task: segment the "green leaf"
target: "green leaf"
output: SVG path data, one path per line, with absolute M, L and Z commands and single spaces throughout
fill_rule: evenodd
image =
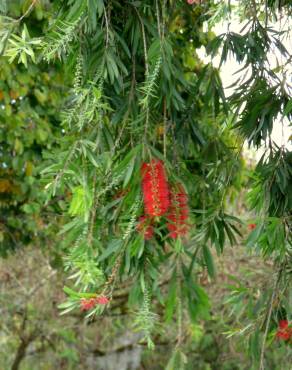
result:
M 169 287 L 168 294 L 166 299 L 165 310 L 165 321 L 168 322 L 172 319 L 173 316 L 176 309 L 177 293 L 176 275 L 175 272 L 174 272 L 171 279 Z
M 87 221 L 89 216 L 89 212 L 93 202 L 92 195 L 88 188 L 84 188 L 83 186 L 78 186 L 73 189 L 73 193 L 72 198 L 68 212 L 71 216 L 82 215 L 84 216 L 84 220 Z
M 286 105 L 284 109 L 283 115 L 288 115 L 292 110 L 292 99 L 290 99 Z
M 207 268 L 209 274 L 211 278 L 214 278 L 215 276 L 215 268 L 213 258 L 209 248 L 205 243 L 203 246 L 203 254 L 204 258 Z
M 109 244 L 107 247 L 98 259 L 99 263 L 100 262 L 104 260 L 112 254 L 116 252 L 120 247 L 122 243 L 121 239 L 113 239 Z
M 102 0 L 95 0 L 97 4 L 97 6 L 99 17 L 101 17 L 104 11 L 104 1 Z
M 79 298 L 81 297 L 80 293 L 76 292 L 70 288 L 66 286 L 65 285 L 63 289 L 66 294 L 74 298 Z
M 19 62 L 21 61 L 25 66 L 27 69 L 27 57 L 25 52 L 21 52 Z
M 126 169 L 133 157 L 137 155 L 141 149 L 141 144 L 140 144 L 131 149 L 130 152 L 123 158 L 125 159 L 121 160 L 115 168 L 115 173 L 120 174 L 122 174 Z
M 183 370 L 185 369 L 185 365 L 187 362 L 187 358 L 185 354 L 179 349 L 175 349 L 165 369 L 166 370 Z
M 158 37 L 150 46 L 148 51 L 148 55 L 149 61 L 150 62 L 156 61 L 157 57 L 159 57 L 161 53 L 160 39 Z
M 131 179 L 135 165 L 135 156 L 131 161 L 129 165 L 124 179 L 123 188 L 126 188 L 128 184 Z
M 66 294 L 74 299 L 85 298 L 91 298 L 96 297 L 96 293 L 85 293 L 77 292 L 66 286 L 65 285 L 63 289 Z
M 92 29 L 94 29 L 96 26 L 97 21 L 96 17 L 97 13 L 98 1 L 94 0 L 87 0 L 88 14 Z

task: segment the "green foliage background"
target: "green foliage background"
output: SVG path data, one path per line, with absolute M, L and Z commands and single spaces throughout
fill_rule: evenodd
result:
M 0 61 L 1 66 L 0 71 L 1 78 L 0 87 L 1 111 L 0 109 L 1 135 L 0 205 L 1 209 L 0 238 L 0 250 L 2 255 L 30 243 L 41 245 L 48 242 L 50 235 L 51 223 L 56 215 L 50 218 L 50 209 L 42 210 L 45 199 L 45 195 L 39 185 L 39 171 L 38 167 L 43 160 L 43 150 L 52 148 L 57 145 L 61 136 L 60 121 L 60 111 L 63 105 L 62 101 L 66 95 L 68 90 L 66 86 L 68 80 L 63 67 L 56 65 L 49 67 L 43 63 L 38 65 L 30 64 L 26 67 L 18 63 L 9 64 L 3 56 Z M 27 22 L 31 35 L 39 35 L 46 23 L 45 7 L 39 3 Z M 19 17 L 21 12 L 26 10 L 29 2 L 20 3 L 16 1 L 9 3 L 9 7 L 5 8 L 11 16 Z M 14 29 L 9 27 L 3 16 L 1 22 L 3 41 L 6 45 L 6 32 Z M 19 26 L 16 22 L 13 27 Z

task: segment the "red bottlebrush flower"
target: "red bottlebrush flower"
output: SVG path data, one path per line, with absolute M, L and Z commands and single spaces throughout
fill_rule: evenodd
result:
M 292 337 L 292 328 L 288 326 L 288 321 L 286 320 L 280 320 L 278 325 L 278 329 L 276 333 L 276 337 L 281 340 L 287 341 L 288 340 Z
M 149 220 L 146 216 L 142 216 L 139 218 L 139 222 L 137 226 L 137 230 L 142 233 L 143 233 L 144 237 L 145 240 L 149 240 L 153 237 L 154 231 L 153 227 L 150 223 L 149 225 Z
M 88 298 L 82 298 L 80 302 L 81 309 L 84 311 L 87 311 L 95 307 L 96 303 L 96 302 L 95 298 L 91 298 L 87 299 Z
M 81 309 L 84 311 L 87 311 L 92 309 L 97 305 L 105 305 L 109 303 L 109 299 L 105 296 L 104 295 L 100 295 L 100 296 L 93 298 L 88 298 L 90 299 L 84 298 L 82 298 L 80 302 Z
M 184 188 L 181 184 L 178 184 L 177 189 L 172 191 L 170 197 L 171 204 L 170 205 L 169 212 L 167 216 L 168 221 L 167 227 L 170 233 L 169 236 L 172 238 L 176 238 L 179 236 L 185 235 L 188 231 L 189 227 L 188 228 L 187 220 L 189 216 L 188 202 L 188 198 Z
M 248 224 L 248 229 L 250 230 L 254 230 L 256 228 L 256 224 L 255 223 L 252 223 Z
M 288 328 L 288 320 L 280 320 L 278 326 L 279 324 L 279 328 L 281 329 L 285 329 Z
M 105 305 L 109 303 L 110 300 L 105 296 L 104 295 L 100 295 L 102 296 L 98 296 L 95 300 L 97 305 L 98 304 L 101 305 Z
M 285 341 L 290 339 L 291 335 L 291 332 L 287 330 L 278 330 L 276 334 L 276 337 L 281 340 L 285 340 Z
M 169 205 L 169 190 L 164 167 L 163 162 L 155 159 L 154 159 L 149 163 L 143 163 L 141 168 L 142 178 L 142 188 L 144 199 L 145 213 L 149 216 L 161 216 L 167 212 Z

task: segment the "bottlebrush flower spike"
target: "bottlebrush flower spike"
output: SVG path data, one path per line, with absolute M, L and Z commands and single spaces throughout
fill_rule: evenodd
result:
M 278 324 L 280 329 L 284 329 L 288 328 L 288 320 L 279 320 L 279 324 Z
M 82 298 L 80 301 L 80 306 L 82 311 L 87 311 L 92 309 L 97 305 L 105 305 L 109 303 L 109 299 L 105 296 L 104 295 L 100 295 L 100 296 L 93 298 L 86 299 L 88 298 Z
M 164 167 L 163 162 L 155 159 L 154 159 L 149 163 L 143 163 L 141 168 L 142 178 L 142 188 L 144 199 L 145 213 L 149 216 L 161 216 L 167 212 L 169 205 L 169 190 Z
M 181 184 L 177 184 L 177 189 L 173 189 L 170 195 L 170 206 L 167 218 L 169 222 L 167 223 L 167 227 L 170 233 L 169 235 L 171 238 L 175 238 L 185 235 L 188 231 L 189 227 L 187 223 L 187 220 L 189 216 L 188 202 L 188 198 L 184 188 Z
M 281 340 L 285 340 L 286 341 L 292 338 L 292 327 L 289 327 L 288 321 L 286 320 L 280 320 L 278 325 L 278 329 L 276 333 L 276 337 Z
M 91 298 L 87 299 L 88 298 L 82 298 L 80 302 L 81 310 L 86 311 L 87 311 L 95 307 L 96 303 L 96 299 L 95 298 Z
M 285 340 L 285 341 L 290 339 L 291 335 L 291 334 L 290 330 L 286 330 L 288 329 L 284 330 L 278 330 L 276 334 L 276 337 L 281 340 Z
M 105 305 L 109 303 L 109 299 L 106 296 L 102 295 L 100 296 L 99 296 L 94 300 L 96 300 L 96 304 L 103 305 Z
M 149 223 L 150 221 L 146 216 L 142 216 L 139 218 L 139 222 L 137 226 L 137 230 L 143 234 L 145 240 L 149 240 L 153 237 L 154 231 L 153 226 Z

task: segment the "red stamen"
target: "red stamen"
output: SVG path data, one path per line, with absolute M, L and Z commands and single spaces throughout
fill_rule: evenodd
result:
M 276 333 L 276 337 L 281 340 L 287 341 L 288 340 L 292 337 L 292 327 L 289 327 L 289 324 L 287 320 L 280 320 L 278 325 L 278 329 Z
M 143 163 L 141 168 L 142 178 L 142 187 L 144 198 L 145 213 L 149 216 L 161 216 L 167 212 L 169 205 L 169 192 L 168 185 L 164 168 L 163 163 L 164 162 L 154 159 L 149 163 Z
M 92 298 L 86 299 L 88 298 L 82 298 L 80 302 L 81 309 L 84 311 L 87 311 L 93 308 L 94 308 L 95 304 L 96 304 L 95 299 L 96 298 Z
M 103 295 L 100 296 L 96 298 L 96 303 L 101 305 L 105 305 L 109 303 L 110 300 L 105 296 Z
M 284 331 L 278 330 L 276 334 L 276 337 L 281 340 L 285 340 L 285 341 L 290 339 L 291 335 L 292 334 L 288 331 Z
M 105 305 L 109 303 L 109 299 L 105 296 L 102 295 L 97 297 L 88 299 L 86 298 L 82 298 L 80 301 L 80 306 L 82 311 L 87 311 L 93 309 L 97 304 L 101 305 Z
M 288 328 L 288 320 L 279 320 L 279 327 L 280 329 L 284 329 Z
M 177 184 L 177 190 L 172 190 L 170 197 L 171 202 L 168 215 L 167 216 L 168 221 L 167 227 L 170 233 L 169 236 L 172 238 L 176 238 L 180 236 L 186 235 L 189 229 L 187 222 L 189 215 L 188 202 L 188 198 L 184 188 L 181 184 Z

